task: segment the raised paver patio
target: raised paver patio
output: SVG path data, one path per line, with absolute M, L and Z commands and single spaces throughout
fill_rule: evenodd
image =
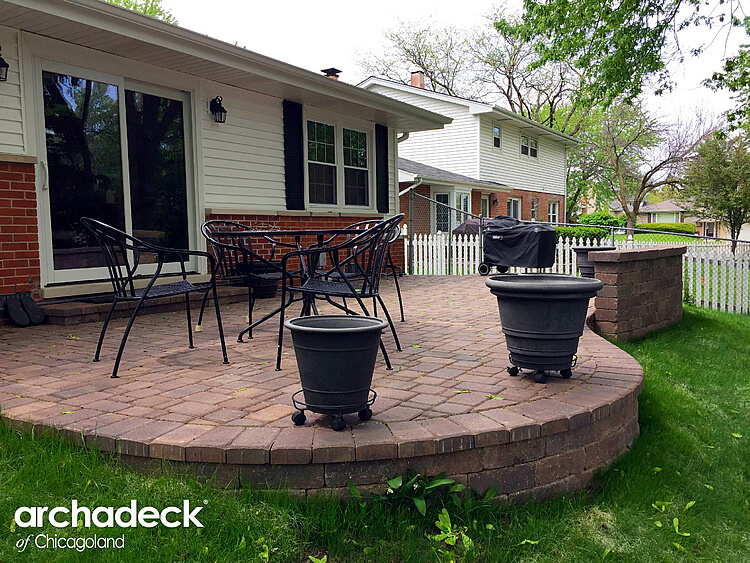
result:
M 547 384 L 534 383 L 532 375 L 510 378 L 505 369 L 508 362 L 496 302 L 480 277 L 402 277 L 407 321 L 396 325 L 404 351 L 397 352 L 388 330 L 383 335 L 395 370 L 387 371 L 379 355 L 373 386 L 378 393 L 372 420 L 363 424 L 354 414 L 344 417 L 349 425 L 342 433 L 331 430 L 328 417 L 308 412 L 305 426 L 293 426 L 291 396 L 300 386 L 290 335 L 286 332 L 282 372 L 274 371 L 278 323 L 273 319 L 255 330 L 253 340 L 243 344 L 234 342 L 247 314 L 243 303 L 222 307 L 230 364 L 223 366 L 214 316 L 208 313 L 203 332 L 195 334 L 195 349 L 188 350 L 184 312 L 139 316 L 128 342 L 117 380 L 108 378 L 126 320 L 114 320 L 107 334 L 100 363 L 92 363 L 100 323 L 15 329 L 0 327 L 0 401 L 3 416 L 21 428 L 55 427 L 68 439 L 104 450 L 120 452 L 126 462 L 155 469 L 166 459 L 225 481 L 262 483 L 305 490 L 326 488 L 344 490 L 348 482 L 377 488 L 394 473 L 410 467 L 433 474 L 445 471 L 480 491 L 495 485 L 509 498 L 539 497 L 585 486 L 594 471 L 627 449 L 638 434 L 636 399 L 642 387 L 642 369 L 633 358 L 587 329 L 580 342 L 578 363 L 568 381 L 552 375 Z M 383 290 L 391 313 L 398 314 L 395 292 L 390 279 Z M 257 314 L 276 306 L 277 300 L 261 300 Z

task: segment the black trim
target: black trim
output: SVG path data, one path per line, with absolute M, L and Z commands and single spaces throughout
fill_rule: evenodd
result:
M 304 193 L 304 160 L 302 104 L 283 99 L 284 158 L 286 206 L 286 210 L 305 210 Z
M 389 178 L 388 155 L 388 127 L 380 124 L 375 124 L 375 135 L 376 153 L 375 157 L 376 171 L 376 191 L 377 211 L 380 213 L 389 213 Z

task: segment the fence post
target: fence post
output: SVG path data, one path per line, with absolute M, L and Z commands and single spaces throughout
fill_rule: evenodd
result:
M 413 262 L 414 246 L 413 242 L 414 238 L 414 215 L 413 211 L 414 191 L 413 189 L 409 191 L 409 222 L 408 243 L 409 247 L 408 258 L 408 271 L 409 275 L 414 275 L 413 266 Z

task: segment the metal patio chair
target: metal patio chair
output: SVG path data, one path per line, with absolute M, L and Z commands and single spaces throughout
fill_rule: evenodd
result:
M 238 334 L 238 342 L 242 342 L 245 334 L 252 338 L 252 327 L 261 323 L 278 313 L 278 308 L 254 324 L 253 319 L 253 311 L 259 289 L 267 283 L 278 283 L 285 276 L 276 256 L 277 249 L 299 250 L 295 244 L 277 240 L 269 236 L 253 234 L 252 226 L 232 221 L 222 220 L 209 220 L 202 225 L 201 232 L 209 244 L 215 258 L 217 285 L 231 285 L 247 287 L 248 295 L 248 312 L 246 317 L 247 327 Z M 201 326 L 206 299 L 204 298 L 197 327 Z M 295 276 L 289 273 L 290 280 Z
M 315 299 L 323 299 L 335 307 L 349 314 L 360 314 L 347 307 L 345 300 L 343 306 L 333 298 L 355 299 L 365 316 L 371 316 L 363 300 L 371 298 L 381 305 L 399 350 L 401 349 L 392 319 L 379 294 L 380 282 L 389 245 L 404 215 L 400 214 L 375 224 L 360 234 L 348 235 L 347 240 L 338 243 L 335 239 L 329 239 L 322 244 L 286 254 L 282 260 L 282 267 L 286 269 L 289 262 L 299 259 L 310 274 L 299 286 L 289 286 L 284 279 L 282 286 L 282 303 L 286 298 L 287 293 L 301 295 L 303 302 L 302 315 L 317 314 Z M 280 370 L 284 323 L 284 313 L 282 309 L 280 319 L 276 371 Z M 380 346 L 389 370 L 391 365 L 382 340 Z M 320 267 L 325 261 L 326 267 Z
M 214 257 L 210 253 L 194 250 L 166 248 L 146 242 L 125 233 L 111 226 L 91 218 L 82 218 L 81 222 L 92 234 L 99 245 L 104 255 L 113 289 L 113 302 L 104 321 L 93 361 L 98 362 L 105 334 L 113 313 L 118 303 L 122 301 L 137 301 L 128 323 L 121 341 L 111 377 L 116 378 L 124 348 L 136 317 L 146 299 L 150 299 L 185 294 L 185 299 L 189 341 L 189 348 L 194 348 L 192 330 L 190 303 L 190 293 L 204 293 L 207 298 L 208 292 L 213 292 L 214 302 L 224 364 L 228 362 L 216 286 Z M 210 282 L 201 284 L 194 284 L 188 280 L 185 265 L 191 255 L 208 259 L 211 276 Z M 157 285 L 165 263 L 179 262 L 182 280 Z M 145 287 L 135 287 L 136 279 L 149 280 Z M 143 268 L 146 264 L 150 266 L 155 265 L 155 271 L 151 273 L 143 273 Z M 156 258 L 155 262 L 141 260 L 144 255 L 152 255 Z

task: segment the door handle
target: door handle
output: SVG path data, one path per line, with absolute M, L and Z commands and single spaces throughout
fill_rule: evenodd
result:
M 46 163 L 42 160 L 39 161 L 40 166 L 39 168 L 41 173 L 43 174 L 43 178 L 41 181 L 41 190 L 49 190 L 49 176 L 47 167 Z

